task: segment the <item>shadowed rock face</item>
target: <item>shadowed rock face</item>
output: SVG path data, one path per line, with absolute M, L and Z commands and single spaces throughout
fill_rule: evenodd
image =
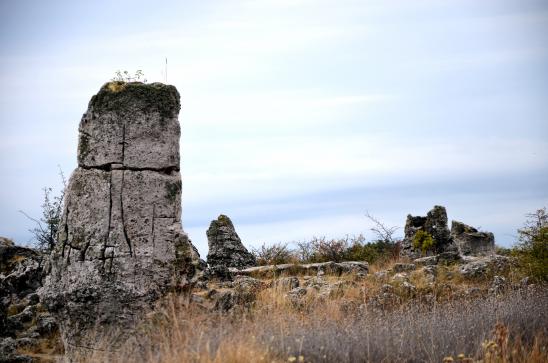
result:
M 92 349 L 113 324 L 125 333 L 138 322 L 144 311 L 167 291 L 186 287 L 191 282 L 199 256 L 181 227 L 181 177 L 179 171 L 179 149 L 180 127 L 177 117 L 180 109 L 179 94 L 175 87 L 156 83 L 151 84 L 112 82 L 104 85 L 91 100 L 79 126 L 78 167 L 73 173 L 67 186 L 65 205 L 59 232 L 59 241 L 49 261 L 49 274 L 41 291 L 44 301 L 59 321 L 66 352 L 69 359 L 88 347 Z
M 462 255 L 490 255 L 495 253 L 494 234 L 487 232 L 480 232 L 476 229 L 461 222 L 456 221 L 452 221 L 451 232 L 452 237 L 458 247 L 459 251 Z
M 233 268 L 242 269 L 256 265 L 256 259 L 243 245 L 230 219 L 224 215 L 220 215 L 217 220 L 212 221 L 207 232 L 209 250 L 207 260 L 208 265 L 213 269 L 219 266 L 227 268 Z

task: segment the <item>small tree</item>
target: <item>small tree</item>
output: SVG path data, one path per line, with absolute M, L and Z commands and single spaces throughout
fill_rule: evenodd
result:
M 418 230 L 413 238 L 413 247 L 416 249 L 420 249 L 423 254 L 433 249 L 435 245 L 435 240 L 430 233 L 427 232 L 421 229 L 422 230 Z
M 394 236 L 399 227 L 395 226 L 388 226 L 380 221 L 378 219 L 367 212 L 365 216 L 372 222 L 374 223 L 374 227 L 369 229 L 378 237 L 375 243 L 378 250 L 382 250 L 382 255 L 386 255 L 387 251 L 391 253 L 391 257 L 394 259 L 398 258 L 400 253 L 401 241 L 397 240 Z
M 518 245 L 514 248 L 513 253 L 518 258 L 518 263 L 523 272 L 535 279 L 541 281 L 548 281 L 548 215 L 545 207 L 527 215 L 527 219 L 523 228 L 518 229 Z
M 297 247 L 296 252 L 296 256 L 299 260 L 299 261 L 304 263 L 309 262 L 312 260 L 314 253 L 313 244 L 309 241 L 301 241 L 303 242 L 298 242 L 296 243 Z
M 54 248 L 57 242 L 57 235 L 62 213 L 66 184 L 66 180 L 63 172 L 59 166 L 59 175 L 61 179 L 63 187 L 61 191 L 58 195 L 53 195 L 53 189 L 50 187 L 43 187 L 44 197 L 43 202 L 41 206 L 42 210 L 42 214 L 41 218 L 37 219 L 30 216 L 22 210 L 19 212 L 35 223 L 35 227 L 28 230 L 32 233 L 34 239 L 36 240 L 37 248 L 42 251 L 49 252 Z
M 372 222 L 374 223 L 374 227 L 369 229 L 376 234 L 378 240 L 383 241 L 387 243 L 391 243 L 395 244 L 397 242 L 394 238 L 394 234 L 400 227 L 395 226 L 390 227 L 381 222 L 376 218 L 367 212 L 365 216 Z
M 268 246 L 264 244 L 258 249 L 252 248 L 252 253 L 256 258 L 258 265 L 274 265 L 279 264 L 288 263 L 295 259 L 293 253 L 288 249 L 287 244 L 277 243 L 272 245 Z

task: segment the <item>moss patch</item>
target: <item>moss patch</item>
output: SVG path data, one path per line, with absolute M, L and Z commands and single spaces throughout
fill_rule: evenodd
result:
M 181 181 L 176 181 L 178 182 L 166 182 L 165 186 L 166 192 L 165 197 L 171 201 L 172 202 L 174 202 L 179 194 L 180 194 L 182 187 Z
M 80 160 L 81 161 L 86 158 L 89 152 L 89 143 L 90 137 L 84 133 L 80 133 L 80 136 L 78 148 L 78 156 Z
M 423 230 L 418 230 L 413 238 L 413 247 L 416 249 L 420 249 L 422 253 L 424 253 L 428 251 L 433 249 L 436 244 L 436 242 L 434 238 L 433 238 L 431 234 Z
M 139 82 L 128 82 L 130 83 L 116 81 L 105 84 L 96 95 L 91 98 L 90 105 L 95 111 L 99 113 L 114 112 L 124 114 L 135 112 L 158 112 L 160 116 L 160 122 L 163 126 L 167 118 L 176 117 L 180 109 L 180 97 L 178 92 L 174 86 L 158 83 L 146 84 Z

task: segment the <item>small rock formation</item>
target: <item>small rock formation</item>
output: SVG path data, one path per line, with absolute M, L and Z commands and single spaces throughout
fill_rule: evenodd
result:
M 413 240 L 417 232 L 421 229 L 431 235 L 435 242 L 434 250 L 430 252 L 434 254 L 445 252 L 456 252 L 456 247 L 453 242 L 448 226 L 448 220 L 446 210 L 443 206 L 434 206 L 433 209 L 428 212 L 426 217 L 408 215 L 404 231 L 405 235 L 404 239 L 402 242 L 402 255 L 412 258 L 419 258 L 421 255 L 421 251 L 417 250 L 413 247 Z
M 445 208 L 441 206 L 435 206 L 432 210 L 428 212 L 427 217 L 407 215 L 405 229 L 405 236 L 401 248 L 401 255 L 413 259 L 416 264 L 421 265 L 434 265 L 440 263 L 452 263 L 462 258 L 462 256 L 483 256 L 495 254 L 495 247 L 494 234 L 487 232 L 480 232 L 476 229 L 461 222 L 453 221 L 449 232 L 447 221 L 447 214 Z M 413 246 L 414 239 L 419 231 L 423 231 L 429 234 L 435 242 L 433 249 L 428 251 L 426 257 L 422 256 L 423 252 Z
M 206 233 L 208 238 L 208 244 L 209 252 L 207 256 L 207 262 L 212 270 L 217 270 L 220 268 L 229 268 L 244 269 L 248 267 L 256 266 L 256 259 L 243 245 L 229 217 L 225 215 L 220 215 L 217 219 L 212 221 L 209 228 Z
M 476 229 L 463 223 L 456 221 L 452 221 L 451 231 L 451 235 L 459 250 L 460 254 L 465 255 L 490 255 L 495 253 L 494 237 L 493 233 L 485 232 L 480 232 Z
M 21 354 L 17 351 L 22 347 L 27 351 L 31 350 L 36 353 L 53 354 L 62 352 L 57 325 L 51 315 L 44 310 L 36 291 L 42 284 L 42 254 L 30 248 L 17 246 L 9 239 L 0 237 L 0 362 L 24 362 L 31 361 L 30 357 Z
M 111 82 L 104 85 L 91 100 L 79 126 L 78 164 L 69 181 L 57 245 L 51 256 L 44 287 L 40 291 L 44 301 L 59 323 L 68 360 L 96 348 L 99 341 L 111 332 L 113 325 L 121 333 L 108 343 L 123 340 L 148 309 L 167 291 L 186 289 L 195 275 L 199 256 L 181 227 L 181 183 L 179 155 L 180 127 L 178 117 L 180 106 L 179 94 L 175 87 L 158 83 L 146 84 L 135 82 Z

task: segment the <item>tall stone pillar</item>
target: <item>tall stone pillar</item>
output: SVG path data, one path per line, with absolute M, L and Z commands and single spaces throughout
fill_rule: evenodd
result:
M 49 261 L 49 274 L 41 291 L 42 298 L 48 308 L 58 319 L 67 356 L 71 360 L 90 349 L 94 349 L 106 339 L 118 340 L 131 329 L 162 295 L 171 290 L 184 289 L 195 274 L 198 255 L 181 227 L 181 185 L 179 149 L 180 129 L 178 118 L 181 97 L 175 87 L 158 83 L 148 84 L 138 83 L 111 82 L 104 85 L 91 100 L 79 126 L 78 167 L 71 176 L 66 190 L 64 210 L 59 230 L 59 241 Z M 122 335 L 112 334 L 117 329 Z

